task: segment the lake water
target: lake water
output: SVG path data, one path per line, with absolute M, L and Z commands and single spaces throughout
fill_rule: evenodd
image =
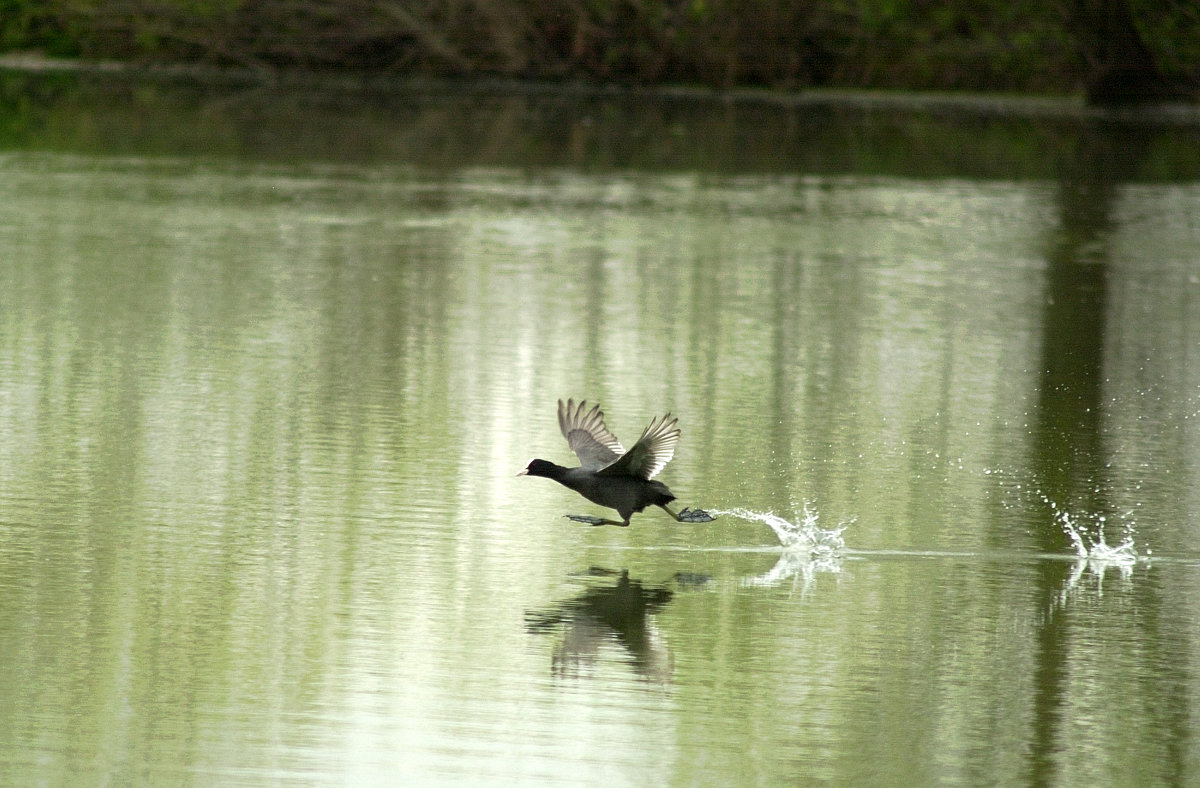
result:
M 9 124 L 0 137 L 0 777 L 4 785 L 192 784 L 851 785 L 1156 785 L 1200 783 L 1200 240 L 1200 125 L 1187 119 L 1098 116 L 1055 104 L 725 101 L 694 96 L 385 95 L 6 74 L 0 84 Z M 563 514 L 611 515 L 559 485 L 514 475 L 533 456 L 571 464 L 554 412 L 567 396 L 602 402 L 611 428 L 630 446 L 653 415 L 678 414 L 684 435 L 662 478 L 684 504 L 719 512 L 715 523 L 678 524 L 657 509 L 634 516 L 630 529 L 574 524 Z

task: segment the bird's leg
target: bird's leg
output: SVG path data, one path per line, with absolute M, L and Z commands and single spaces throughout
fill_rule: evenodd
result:
M 678 522 L 685 522 L 681 518 L 679 514 L 678 514 L 666 505 L 660 504 L 659 506 L 665 511 L 674 519 Z M 686 508 L 684 510 L 686 513 Z
M 710 522 L 717 518 L 702 509 L 685 507 L 678 513 L 675 512 L 667 506 L 663 504 L 657 504 L 669 514 L 678 522 L 685 523 Z
M 612 525 L 626 527 L 630 524 L 628 519 L 623 522 L 597 517 L 581 515 L 565 515 L 566 518 L 577 522 L 582 522 L 593 526 L 608 525 Z

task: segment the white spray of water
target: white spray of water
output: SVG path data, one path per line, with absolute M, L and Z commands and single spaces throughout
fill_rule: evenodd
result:
M 719 513 L 765 524 L 775 533 L 783 549 L 775 566 L 767 573 L 744 579 L 742 585 L 770 587 L 776 586 L 789 579 L 802 583 L 805 592 L 811 587 L 818 573 L 840 573 L 845 543 L 841 535 L 847 526 L 824 530 L 818 526 L 818 513 L 805 502 L 801 516 L 796 523 L 772 513 L 756 512 L 744 509 L 733 509 Z
M 1123 540 L 1115 546 L 1107 544 L 1105 532 L 1110 523 L 1105 515 L 1082 512 L 1073 513 L 1061 506 L 1048 495 L 1036 487 L 1029 487 L 1014 479 L 1014 475 L 1001 469 L 985 469 L 985 475 L 994 475 L 1011 490 L 1017 493 L 1018 499 L 1025 496 L 1036 497 L 1051 509 L 1054 518 L 1070 541 L 1074 552 L 1079 559 L 1094 566 L 1108 566 L 1127 567 L 1150 560 L 1151 550 L 1147 547 L 1142 554 L 1138 552 L 1135 545 L 1136 530 L 1131 511 L 1121 518 Z M 1004 502 L 1005 508 L 1011 508 L 1013 503 Z
M 838 555 L 845 547 L 845 542 L 841 535 L 847 526 L 843 526 L 833 529 L 821 529 L 818 524 L 819 514 L 806 502 L 803 507 L 802 516 L 794 523 L 773 513 L 765 513 L 742 509 L 736 509 L 714 512 L 714 514 L 730 515 L 744 519 L 763 523 L 769 526 L 774 532 L 785 550 L 802 553 L 807 552 L 812 559 Z
M 1091 561 L 1117 565 L 1130 565 L 1136 563 L 1140 557 L 1135 547 L 1133 526 L 1129 523 L 1125 524 L 1124 540 L 1116 546 L 1106 544 L 1105 535 L 1106 516 L 1097 514 L 1094 518 L 1096 526 L 1093 530 L 1081 525 L 1079 517 L 1073 515 L 1047 496 L 1042 495 L 1042 499 L 1051 509 L 1064 532 L 1071 541 L 1077 557 Z

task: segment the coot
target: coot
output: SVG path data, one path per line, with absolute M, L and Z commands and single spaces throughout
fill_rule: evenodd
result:
M 605 426 L 603 413 L 598 404 L 588 410 L 586 400 L 576 404 L 572 398 L 565 402 L 558 400 L 558 419 L 562 433 L 581 462 L 579 467 L 564 467 L 542 459 L 534 459 L 518 474 L 550 478 L 577 492 L 598 505 L 617 510 L 623 521 L 578 515 L 566 515 L 570 519 L 595 525 L 629 526 L 632 515 L 651 505 L 659 506 L 679 522 L 706 522 L 716 519 L 702 510 L 685 508 L 678 513 L 666 506 L 676 498 L 663 483 L 652 479 L 671 459 L 681 433 L 676 420 L 669 414 L 652 420 L 633 447 L 627 453 L 613 433 Z

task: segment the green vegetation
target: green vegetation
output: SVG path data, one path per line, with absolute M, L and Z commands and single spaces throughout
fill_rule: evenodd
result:
M 49 54 L 104 59 L 166 60 L 249 67 L 254 69 L 307 68 L 389 72 L 407 76 L 555 79 L 633 84 L 685 83 L 715 86 L 828 87 L 991 90 L 1066 93 L 1084 90 L 1096 101 L 1114 101 L 1171 95 L 1200 95 L 1200 4 L 1187 0 L 773 0 L 0 0 L 0 49 L 42 49 Z

